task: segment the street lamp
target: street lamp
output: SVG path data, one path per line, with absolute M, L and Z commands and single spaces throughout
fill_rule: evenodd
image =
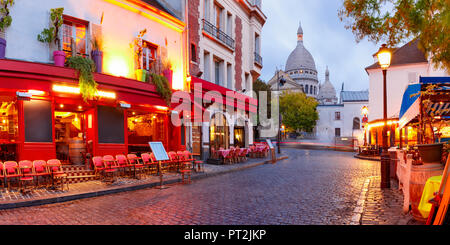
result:
M 363 117 L 362 122 L 364 130 L 364 146 L 367 146 L 367 132 L 368 116 L 369 110 L 367 106 L 364 106 L 362 109 L 362 113 Z
M 379 64 L 382 70 L 383 74 L 383 118 L 384 124 L 382 134 L 382 143 L 381 166 L 381 188 L 390 188 L 390 159 L 388 151 L 387 124 L 387 83 L 386 85 L 387 70 L 391 64 L 392 54 L 389 48 L 387 48 L 386 44 L 383 44 L 377 54 Z

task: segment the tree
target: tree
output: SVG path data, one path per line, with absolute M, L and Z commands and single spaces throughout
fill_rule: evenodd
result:
M 419 39 L 419 48 L 428 56 L 429 54 L 436 68 L 443 68 L 450 72 L 450 0 L 344 0 L 342 8 L 339 11 L 339 16 L 341 20 L 349 20 L 345 28 L 353 30 L 357 43 L 366 37 L 370 40 L 377 43 L 381 41 L 386 42 L 390 47 L 394 47 L 400 43 L 415 39 Z
M 260 101 L 260 92 L 267 92 L 267 106 L 266 104 L 267 112 L 267 118 L 270 118 L 271 108 L 271 88 L 267 83 L 262 80 L 258 78 L 253 84 L 253 90 L 256 94 L 258 101 Z M 263 106 L 258 103 L 258 113 L 259 111 L 259 107 L 261 106 Z
M 314 98 L 306 96 L 305 94 L 300 92 L 296 92 L 284 91 L 280 98 L 280 112 L 282 116 L 282 122 L 286 127 L 288 131 L 297 131 L 312 132 L 319 118 L 317 110 L 316 110 L 318 103 Z

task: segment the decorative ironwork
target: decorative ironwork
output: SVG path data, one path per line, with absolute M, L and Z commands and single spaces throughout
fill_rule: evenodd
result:
M 218 40 L 223 43 L 230 48 L 234 50 L 235 48 L 235 43 L 234 39 L 219 29 L 211 23 L 206 20 L 203 19 L 203 30 L 214 37 Z
M 256 52 L 254 52 L 254 58 L 255 56 L 254 60 L 257 64 L 262 65 L 263 63 L 263 59 L 260 54 L 259 54 Z

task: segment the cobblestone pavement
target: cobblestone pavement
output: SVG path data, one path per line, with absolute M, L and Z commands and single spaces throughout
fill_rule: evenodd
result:
M 414 220 L 410 214 L 402 214 L 403 196 L 400 190 L 398 190 L 398 185 L 396 181 L 392 180 L 391 183 L 391 188 L 387 189 L 381 189 L 380 186 L 381 180 L 380 176 L 375 176 L 370 178 L 370 185 L 366 198 L 364 211 L 362 215 L 361 222 L 362 225 L 401 225 L 420 224 Z
M 189 185 L 171 185 L 168 189 L 160 190 L 154 188 L 56 204 L 0 211 L 0 225 L 15 224 L 89 224 L 111 225 L 113 224 L 136 225 L 273 225 L 294 224 L 298 225 L 335 224 L 351 224 L 355 209 L 366 180 L 370 177 L 379 175 L 379 162 L 355 159 L 352 153 L 328 151 L 316 151 L 292 149 L 282 149 L 290 158 L 274 165 L 266 164 L 249 169 L 194 181 Z M 366 196 L 371 197 L 371 189 Z

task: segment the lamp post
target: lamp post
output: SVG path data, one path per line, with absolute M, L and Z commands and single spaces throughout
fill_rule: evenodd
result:
M 387 84 L 386 80 L 387 74 L 387 70 L 391 64 L 391 60 L 392 56 L 391 52 L 384 43 L 377 54 L 379 64 L 382 70 L 383 74 L 383 118 L 384 124 L 382 132 L 382 143 L 381 166 L 381 188 L 390 188 L 390 157 L 388 152 L 387 123 Z
M 367 130 L 368 116 L 369 110 L 367 106 L 364 106 L 362 109 L 362 113 L 363 117 L 362 122 L 364 130 L 364 146 L 367 146 Z
M 279 115 L 278 136 L 277 134 L 277 144 L 278 154 L 281 154 L 281 127 L 282 123 L 281 122 L 282 120 L 280 108 L 280 103 L 278 103 L 279 107 L 278 109 Z M 279 96 L 277 97 L 279 98 L 281 93 L 280 92 L 280 83 L 282 87 L 283 85 L 287 82 L 286 81 L 282 76 L 281 80 L 279 76 L 279 71 L 277 68 L 277 91 Z

